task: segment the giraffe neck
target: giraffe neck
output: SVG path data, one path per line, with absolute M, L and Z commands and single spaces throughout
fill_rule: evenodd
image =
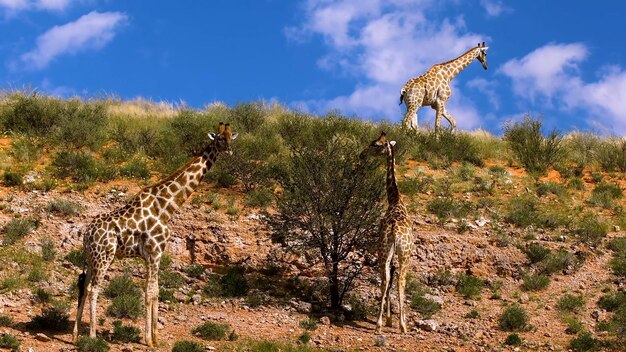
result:
M 396 178 L 395 173 L 395 159 L 394 150 L 393 146 L 388 146 L 389 149 L 387 158 L 387 162 L 386 187 L 388 202 L 390 207 L 395 206 L 399 201 L 399 192 L 397 186 Z
M 203 152 L 202 156 L 197 156 L 163 181 L 153 186 L 146 188 L 146 191 L 156 196 L 156 200 L 152 205 L 153 214 L 159 217 L 162 221 L 166 222 L 172 217 L 174 212 L 188 199 L 198 186 L 205 175 L 215 162 L 219 153 L 216 143 L 211 143 Z
M 473 48 L 464 54 L 455 59 L 449 61 L 442 64 L 442 65 L 450 68 L 448 77 L 446 77 L 448 81 L 452 80 L 455 77 L 470 64 L 471 64 L 473 60 L 477 58 L 479 51 L 477 48 Z

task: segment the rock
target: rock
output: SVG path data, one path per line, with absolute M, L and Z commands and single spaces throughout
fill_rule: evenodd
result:
M 519 299 L 519 303 L 524 304 L 528 302 L 529 300 L 529 295 L 525 293 L 524 293 L 522 294 L 521 294 Z
M 436 331 L 439 325 L 435 320 L 429 319 L 427 320 L 420 320 L 416 321 L 416 326 L 421 329 L 427 331 L 433 332 Z
M 431 301 L 436 303 L 443 307 L 444 302 L 443 298 L 439 296 L 426 293 L 426 294 L 423 295 L 423 299 L 424 298 Z
M 330 318 L 326 316 L 324 316 L 320 318 L 320 323 L 323 325 L 330 325 L 331 323 Z
M 621 230 L 620 226 L 616 225 L 614 225 L 614 231 L 617 232 L 621 231 Z
M 191 299 L 194 305 L 200 304 L 202 300 L 202 296 L 199 294 L 194 294 Z
M 374 339 L 375 343 L 375 346 L 380 347 L 382 347 L 386 345 L 386 337 L 383 335 L 375 335 Z
M 483 217 L 480 218 L 475 221 L 475 222 L 478 227 L 484 227 L 487 223 L 491 222 Z
M 173 294 L 174 299 L 175 299 L 179 302 L 186 302 L 188 297 L 183 293 L 178 291 L 175 291 Z
M 51 338 L 46 335 L 42 333 L 38 333 L 35 335 L 35 339 L 42 342 L 47 342 L 51 341 Z
M 310 313 L 312 308 L 312 304 L 307 302 L 297 301 L 291 301 L 291 304 L 292 308 L 296 309 L 297 312 L 304 314 L 308 314 Z
M 591 316 L 596 322 L 598 322 L 604 320 L 605 316 L 605 312 L 602 310 L 596 309 L 592 311 Z
M 205 348 L 205 350 L 212 351 L 216 350 L 216 348 L 212 346 L 208 345 L 206 345 Z
M 127 344 L 123 346 L 122 345 L 121 351 L 124 352 L 132 352 L 134 349 L 132 345 L 131 344 Z

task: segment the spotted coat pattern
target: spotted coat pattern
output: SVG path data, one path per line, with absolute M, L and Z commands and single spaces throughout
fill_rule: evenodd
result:
M 124 206 L 110 213 L 96 216 L 82 232 L 87 266 L 83 292 L 87 291 L 90 296 L 90 337 L 96 337 L 96 307 L 98 294 L 103 283 L 106 272 L 115 258 L 139 257 L 144 259 L 147 270 L 147 279 L 145 299 L 146 303 L 146 316 L 145 337 L 147 346 L 157 345 L 158 285 L 158 271 L 160 261 L 171 233 L 167 225 L 174 214 L 190 196 L 216 160 L 220 152 L 232 153 L 229 144 L 238 134 L 231 133 L 229 124 L 220 123 L 217 135 L 209 134 L 213 141 L 203 151 L 201 155 L 195 157 L 177 171 L 157 184 L 146 187 L 136 195 Z M 80 298 L 74 330 L 74 339 L 78 338 L 78 326 L 80 322 L 85 300 L 87 296 L 83 294 Z
M 483 42 L 457 58 L 443 63 L 433 65 L 428 71 L 419 77 L 412 78 L 401 88 L 400 104 L 405 103 L 407 110 L 403 120 L 403 126 L 413 129 L 418 129 L 418 109 L 423 106 L 430 106 L 436 111 L 435 124 L 435 128 L 438 129 L 440 124 L 440 120 L 442 116 L 446 118 L 450 124 L 452 128 L 456 128 L 456 122 L 445 106 L 451 95 L 450 81 L 455 77 L 475 59 L 481 63 L 486 71 L 487 65 L 486 57 L 488 48 Z

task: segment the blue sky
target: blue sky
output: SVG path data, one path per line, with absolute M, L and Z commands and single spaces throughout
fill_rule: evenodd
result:
M 432 64 L 452 59 L 483 40 L 489 45 L 489 71 L 476 61 L 453 80 L 453 93 L 447 105 L 462 129 L 483 128 L 499 134 L 504 121 L 518 119 L 526 113 L 543 116 L 546 125 L 565 131 L 576 129 L 611 134 L 626 134 L 626 48 L 619 40 L 626 32 L 626 2 L 602 1 L 602 6 L 594 6 L 587 1 L 411 0 L 320 0 L 196 1 L 0 0 L 0 89 L 35 88 L 50 95 L 92 97 L 106 94 L 128 99 L 138 97 L 185 103 L 198 108 L 215 101 L 233 104 L 258 100 L 277 101 L 287 106 L 321 114 L 334 108 L 349 116 L 400 121 L 406 108 L 398 105 L 399 90 L 408 79 L 426 71 Z M 432 124 L 434 113 L 426 106 L 419 111 L 419 122 Z

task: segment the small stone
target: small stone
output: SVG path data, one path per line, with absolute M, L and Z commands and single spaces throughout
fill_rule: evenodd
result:
M 35 339 L 42 342 L 47 342 L 51 341 L 51 338 L 46 335 L 42 333 L 38 333 L 35 335 Z
M 374 337 L 375 342 L 375 346 L 380 347 L 382 347 L 386 345 L 386 337 L 383 335 L 375 335 L 375 339 Z
M 528 302 L 529 302 L 529 295 L 525 293 L 524 293 L 522 294 L 521 294 L 519 299 L 519 303 L 524 304 Z
M 121 351 L 124 352 L 132 352 L 134 349 L 132 345 L 131 344 L 127 344 L 123 346 L 122 345 Z
M 438 304 L 443 307 L 444 301 L 442 297 L 426 293 L 426 294 L 423 295 L 423 298 Z
M 416 326 L 421 329 L 427 331 L 432 332 L 436 331 L 439 325 L 435 320 L 429 319 L 427 320 L 420 320 L 416 321 Z
M 320 323 L 323 325 L 330 325 L 331 323 L 330 318 L 326 316 L 324 316 L 320 318 Z
M 614 225 L 614 231 L 617 232 L 621 231 L 621 230 L 620 226 L 616 225 Z
M 216 348 L 212 346 L 208 345 L 206 345 L 205 348 L 205 350 L 212 351 L 216 350 Z
M 193 295 L 191 299 L 192 299 L 193 304 L 196 305 L 200 303 L 201 303 L 202 297 L 200 294 L 197 294 Z

